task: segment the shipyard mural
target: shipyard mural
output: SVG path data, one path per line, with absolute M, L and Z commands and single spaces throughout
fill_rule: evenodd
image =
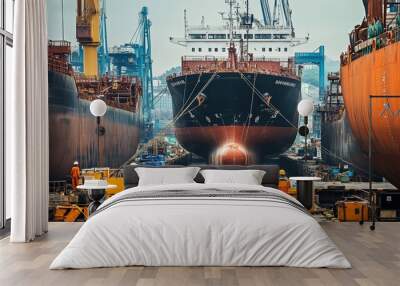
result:
M 107 0 L 48 1 L 49 36 L 48 49 L 49 78 L 50 178 L 55 195 L 61 189 L 79 201 L 79 186 L 88 178 L 105 179 L 118 187 L 104 198 L 124 189 L 122 167 L 132 164 L 152 166 L 201 164 L 224 165 L 254 165 L 280 162 L 282 180 L 290 190 L 289 176 L 303 174 L 346 183 L 352 180 L 367 181 L 371 169 L 371 178 L 378 180 L 385 178 L 399 188 L 400 132 L 400 115 L 397 53 L 400 37 L 400 18 L 398 6 L 381 0 L 360 1 L 360 15 L 365 18 L 350 34 L 350 43 L 343 53 L 341 44 L 334 60 L 326 58 L 324 43 L 310 53 L 304 51 L 311 38 L 297 36 L 292 16 L 296 14 L 287 0 L 269 1 L 226 0 L 213 6 L 214 21 L 204 18 L 193 20 L 184 6 L 177 5 L 183 21 L 157 24 L 164 27 L 152 39 L 152 10 L 125 0 L 119 5 Z M 305 98 L 309 99 L 314 108 L 309 115 L 299 116 L 298 103 Z M 153 59 L 155 50 L 159 61 L 168 62 L 161 64 Z M 157 75 L 153 74 L 153 65 L 157 67 Z

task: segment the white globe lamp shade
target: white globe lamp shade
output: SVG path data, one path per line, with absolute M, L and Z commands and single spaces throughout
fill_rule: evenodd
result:
M 297 108 L 300 115 L 304 117 L 309 116 L 314 110 L 314 104 L 312 100 L 308 99 L 304 99 L 300 101 Z
M 100 99 L 95 99 L 97 100 L 92 101 L 90 105 L 90 111 L 92 115 L 96 117 L 100 117 L 104 116 L 107 110 L 107 106 L 105 102 L 104 101 Z

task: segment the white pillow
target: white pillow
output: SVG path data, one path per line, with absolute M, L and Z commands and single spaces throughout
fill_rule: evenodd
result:
M 261 170 L 217 170 L 207 169 L 200 172 L 204 178 L 206 184 L 213 183 L 231 183 L 238 184 L 257 185 L 261 185 L 264 176 L 266 172 Z
M 160 185 L 171 184 L 177 184 L 194 183 L 194 179 L 199 172 L 200 168 L 196 167 L 172 168 L 149 168 L 139 167 L 134 169 L 138 175 L 139 179 L 138 186 Z

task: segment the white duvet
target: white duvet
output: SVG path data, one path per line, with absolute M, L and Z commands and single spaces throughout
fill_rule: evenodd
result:
M 323 230 L 315 219 L 292 205 L 255 198 L 203 198 L 192 197 L 178 198 L 158 198 L 122 201 L 113 205 L 120 198 L 134 192 L 178 190 L 192 190 L 204 191 L 211 188 L 219 191 L 260 190 L 294 201 L 291 197 L 275 189 L 257 186 L 230 184 L 185 184 L 131 188 L 104 202 L 101 207 L 108 206 L 87 221 L 68 245 L 51 264 L 50 269 L 112 267 L 141 265 L 148 266 L 274 266 L 351 268 L 350 264 Z

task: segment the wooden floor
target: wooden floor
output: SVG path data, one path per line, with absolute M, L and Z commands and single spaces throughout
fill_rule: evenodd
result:
M 329 222 L 331 223 L 322 223 L 323 227 L 344 253 L 353 265 L 353 269 L 347 270 L 317 269 L 301 269 L 278 267 L 268 268 L 260 267 L 256 268 L 248 267 L 237 268 L 233 267 L 200 267 L 174 268 L 152 267 L 148 268 L 140 267 L 105 269 L 49 271 L 47 267 L 82 225 L 78 223 L 51 223 L 48 235 L 30 244 L 10 244 L 7 238 L 0 241 L 0 285 L 7 286 L 28 285 L 26 286 L 47 285 L 62 286 L 115 285 L 158 286 L 202 285 L 250 286 L 273 285 L 380 285 L 385 286 L 400 285 L 400 223 L 379 223 L 375 232 L 369 230 L 368 225 L 360 226 L 358 224 Z

